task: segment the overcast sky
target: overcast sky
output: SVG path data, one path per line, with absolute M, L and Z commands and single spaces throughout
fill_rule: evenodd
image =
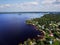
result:
M 18 12 L 24 11 L 22 12 L 27 11 L 60 11 L 60 0 L 0 0 L 0 12 L 17 12 L 20 11 Z

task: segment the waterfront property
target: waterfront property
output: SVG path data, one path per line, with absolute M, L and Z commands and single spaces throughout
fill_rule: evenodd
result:
M 47 14 L 43 16 L 41 18 L 35 18 L 35 19 L 28 20 L 26 22 L 28 25 L 33 25 L 35 27 L 36 30 L 43 31 L 41 32 L 42 34 L 41 35 L 37 35 L 37 37 L 39 37 L 38 39 L 35 39 L 36 45 L 59 45 L 60 44 L 60 23 L 59 23 L 60 22 L 60 14 Z M 32 40 L 31 40 L 32 43 Z M 36 41 L 38 41 L 36 42 Z M 44 34 L 44 35 L 43 35 Z M 37 43 L 38 42 L 38 43 Z M 32 45 L 32 44 L 31 44 Z

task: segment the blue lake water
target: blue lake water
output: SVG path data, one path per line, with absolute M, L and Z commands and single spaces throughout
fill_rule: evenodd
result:
M 44 15 L 44 13 L 21 13 L 23 14 L 18 15 L 20 14 L 0 14 L 0 45 L 18 45 L 19 42 L 22 42 L 28 38 L 32 38 L 39 34 L 40 34 L 40 32 L 36 30 L 35 30 L 33 26 L 29 25 L 26 24 L 25 21 L 32 18 L 38 18 Z

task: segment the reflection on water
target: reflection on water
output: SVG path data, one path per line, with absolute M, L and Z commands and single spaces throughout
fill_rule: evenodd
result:
M 24 22 L 28 19 L 41 17 L 43 14 L 44 13 L 36 13 L 38 14 L 34 13 L 36 14 L 32 13 L 27 13 L 25 14 L 20 15 L 16 14 L 0 14 L 0 45 L 16 45 L 20 42 L 26 40 L 28 38 L 32 38 L 38 34 L 40 34 L 39 31 L 36 31 L 33 26 L 28 25 Z

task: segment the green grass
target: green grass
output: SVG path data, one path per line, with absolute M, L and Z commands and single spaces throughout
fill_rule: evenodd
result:
M 56 40 L 53 45 L 60 45 L 60 42 L 57 40 Z

